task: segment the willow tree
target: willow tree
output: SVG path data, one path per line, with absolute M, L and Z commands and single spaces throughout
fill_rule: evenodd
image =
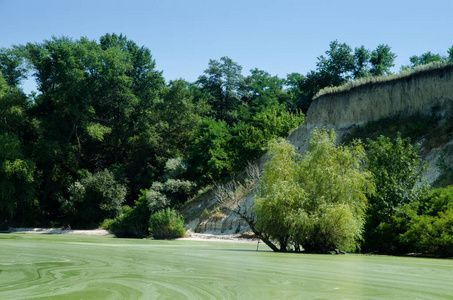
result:
M 371 193 L 374 187 L 371 174 L 363 168 L 362 164 L 365 154 L 362 146 L 357 143 L 350 146 L 335 146 L 336 132 L 319 131 L 315 130 L 311 138 L 308 149 L 304 156 L 297 154 L 293 146 L 283 139 L 271 142 L 268 152 L 269 159 L 263 171 L 259 193 L 255 201 L 254 210 L 256 214 L 256 231 L 274 244 L 273 251 L 292 251 L 323 252 L 337 249 L 354 250 L 362 236 L 367 198 L 367 194 Z

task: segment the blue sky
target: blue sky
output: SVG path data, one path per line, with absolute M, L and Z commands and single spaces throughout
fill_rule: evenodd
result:
M 124 34 L 139 45 L 150 49 L 159 69 L 167 80 L 182 78 L 193 82 L 207 68 L 209 60 L 227 56 L 242 66 L 244 76 L 254 67 L 282 77 L 293 72 L 304 74 L 316 67 L 317 58 L 327 50 L 331 41 L 345 42 L 353 48 L 362 45 L 372 50 L 379 44 L 388 44 L 397 55 L 395 71 L 403 64 L 408 64 L 410 55 L 419 55 L 428 51 L 445 55 L 448 48 L 453 45 L 453 0 L 405 0 L 381 1 L 347 0 L 338 1 L 328 0 L 309 1 L 227 0 L 147 0 L 76 0 L 0 0 L 0 47 L 9 47 L 14 44 L 24 44 L 28 42 L 40 42 L 53 36 L 67 36 L 78 39 L 82 36 L 97 40 L 106 33 Z M 26 91 L 31 87 L 25 86 Z

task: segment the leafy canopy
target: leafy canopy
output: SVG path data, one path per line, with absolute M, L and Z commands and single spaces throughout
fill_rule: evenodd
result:
M 363 169 L 362 165 L 365 155 L 363 147 L 357 143 L 347 147 L 335 145 L 336 133 L 316 129 L 311 138 L 308 150 L 304 156 L 297 154 L 293 146 L 283 140 L 274 141 L 270 144 L 268 153 L 269 159 L 264 169 L 261 181 L 260 191 L 255 201 L 254 209 L 256 213 L 257 222 L 256 227 L 263 236 L 278 245 L 280 251 L 286 251 L 291 250 L 298 251 L 302 248 L 306 251 L 311 252 L 332 250 L 339 247 L 346 249 L 353 249 L 358 245 L 362 232 L 367 201 L 367 194 L 371 193 L 374 187 L 370 173 Z
M 427 186 L 416 186 L 421 180 L 421 176 L 424 169 L 421 163 L 421 159 L 418 152 L 419 146 L 411 144 L 409 138 L 403 139 L 399 133 L 395 140 L 380 135 L 376 140 L 367 139 L 367 163 L 369 171 L 373 174 L 377 191 L 369 198 L 369 207 L 367 213 L 367 218 L 365 234 L 365 242 L 364 247 L 368 250 L 378 250 L 382 252 L 392 252 L 393 240 L 386 222 L 400 210 L 402 206 L 417 200 L 426 190 Z

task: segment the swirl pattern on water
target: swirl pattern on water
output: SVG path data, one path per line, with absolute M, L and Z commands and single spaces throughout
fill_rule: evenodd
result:
M 108 237 L 58 236 L 26 234 L 0 235 L 0 299 L 160 299 L 203 298 L 228 299 L 275 299 L 286 298 L 309 299 L 319 298 L 328 299 L 372 299 L 405 298 L 430 299 L 453 294 L 452 280 L 453 261 L 449 260 L 423 259 L 352 255 L 338 256 L 271 253 L 267 251 L 256 252 L 254 244 L 210 242 L 178 241 L 126 240 Z

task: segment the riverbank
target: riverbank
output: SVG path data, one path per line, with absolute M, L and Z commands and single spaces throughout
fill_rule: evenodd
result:
M 85 230 L 62 229 L 60 228 L 10 228 L 6 231 L 2 231 L 5 233 L 28 233 L 51 234 L 61 234 L 82 235 L 105 236 L 114 236 L 108 232 L 109 231 L 103 229 Z
M 62 234 L 79 235 L 102 236 L 114 236 L 106 230 L 102 229 L 86 230 L 71 229 L 51 228 L 10 228 L 6 231 L 1 232 L 4 233 L 26 233 L 49 234 Z M 217 241 L 234 242 L 257 243 L 258 240 L 251 235 L 243 234 L 245 233 L 237 234 L 227 234 L 205 233 L 195 233 L 188 229 L 186 237 L 180 239 L 182 240 Z

